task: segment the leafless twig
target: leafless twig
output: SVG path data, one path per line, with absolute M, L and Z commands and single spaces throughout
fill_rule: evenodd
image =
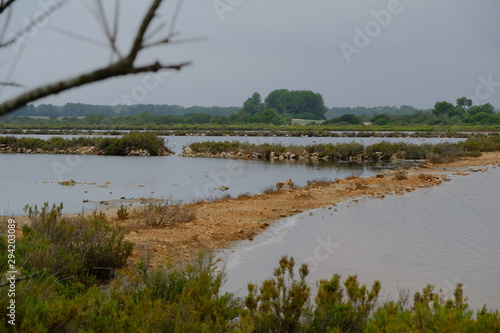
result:
M 104 80 L 109 78 L 132 74 L 147 72 L 156 72 L 162 70 L 179 70 L 191 62 L 181 62 L 173 64 L 164 64 L 159 61 L 140 66 L 134 65 L 140 52 L 147 48 L 157 45 L 171 43 L 172 34 L 174 30 L 171 26 L 169 35 L 164 39 L 148 45 L 146 42 L 146 37 L 155 18 L 158 10 L 164 0 L 152 0 L 146 13 L 143 18 L 131 44 L 128 54 L 122 55 L 118 50 L 116 46 L 116 39 L 118 32 L 118 22 L 119 6 L 115 4 L 115 16 L 113 26 L 114 27 L 110 29 L 105 18 L 105 14 L 100 0 L 96 0 L 97 9 L 93 12 L 102 22 L 102 26 L 110 47 L 119 59 L 106 66 L 93 71 L 72 77 L 68 79 L 45 85 L 30 90 L 10 99 L 0 103 L 0 116 L 13 111 L 35 100 L 67 90 L 87 84 Z M 175 25 L 180 6 L 176 7 L 173 21 Z
M 15 282 L 18 282 L 24 280 L 28 280 L 34 278 L 34 277 L 43 273 L 44 273 L 43 269 L 42 271 L 37 272 L 29 276 L 28 276 L 23 277 L 15 278 Z M 0 286 L 1 287 L 9 286 L 11 283 L 11 281 L 6 281 L 8 282 L 1 283 Z

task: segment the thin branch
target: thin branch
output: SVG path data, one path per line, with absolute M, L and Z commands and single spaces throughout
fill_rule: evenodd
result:
M 38 272 L 37 272 L 29 276 L 22 277 L 16 278 L 15 277 L 15 282 L 18 282 L 24 280 L 28 280 L 34 278 L 34 277 L 43 273 L 44 273 L 45 270 L 43 270 Z M 1 283 L 0 286 L 1 287 L 9 286 L 11 283 L 11 281 L 6 281 L 8 282 Z
M 0 14 L 2 14 L 2 12 L 3 12 L 13 4 L 16 0 L 7 0 L 6 2 L 2 1 L 0 4 Z
M 66 35 L 73 38 L 101 47 L 108 48 L 108 44 L 98 40 L 84 36 L 74 32 L 72 32 L 56 26 L 51 26 L 50 29 L 55 31 L 61 34 Z
M 205 36 L 203 37 L 198 37 L 188 38 L 177 40 L 171 40 L 170 37 L 165 38 L 165 39 L 150 43 L 143 46 L 143 49 L 149 48 L 165 44 L 177 45 L 180 44 L 195 42 L 206 41 L 207 37 Z
M 22 44 L 20 47 L 16 57 L 14 57 L 14 60 L 6 74 L 6 75 L 3 80 L 3 82 L 10 82 L 13 80 L 11 79 L 21 60 L 25 50 L 26 50 L 26 44 Z M 4 86 L 0 86 L 0 96 L 2 95 L 6 87 Z
M 7 17 L 5 18 L 4 23 L 2 29 L 2 30 L 0 33 L 0 44 L 1 44 L 7 31 L 11 18 L 12 14 L 12 10 L 9 10 L 7 13 Z
M 150 39 L 165 27 L 166 24 L 163 22 L 161 22 L 157 27 L 153 29 L 144 37 L 144 41 L 146 41 Z
M 0 105 L 0 116 L 4 115 L 21 107 L 32 101 L 67 90 L 87 84 L 100 81 L 114 77 L 145 72 L 156 72 L 163 69 L 178 70 L 190 64 L 190 62 L 186 62 L 170 65 L 163 65 L 158 62 L 148 65 L 140 67 L 135 67 L 130 63 L 128 58 L 124 58 L 106 67 L 61 81 L 35 88 L 16 97 L 6 101 Z
M 17 87 L 23 87 L 23 85 L 12 82 L 0 82 L 0 86 L 4 86 Z
M 49 16 L 65 4 L 69 0 L 60 0 L 57 4 L 51 7 L 47 10 L 43 12 L 43 15 L 37 16 L 37 18 L 33 20 L 26 26 L 13 35 L 10 39 L 3 43 L 0 43 L 0 48 L 8 46 L 14 43 L 24 34 L 32 29 L 33 27 L 42 22 Z
M 116 0 L 115 3 L 114 23 L 112 34 L 115 42 L 116 43 L 117 38 L 118 34 L 118 30 L 120 13 L 120 1 L 118 0 Z
M 108 41 L 109 45 L 114 53 L 120 58 L 122 58 L 121 54 L 117 48 L 116 43 L 116 34 L 110 31 L 107 21 L 105 12 L 101 0 L 94 0 L 96 8 L 97 19 Z M 114 31 L 116 28 L 116 18 L 115 20 L 115 24 Z M 115 5 L 115 14 L 117 9 Z
M 157 10 L 161 4 L 162 0 L 154 0 L 144 17 L 138 31 L 137 32 L 135 38 L 128 56 L 128 60 L 132 63 L 134 62 L 138 54 L 143 47 L 144 37 L 151 22 L 156 14 Z
M 183 0 L 178 0 L 176 7 L 172 16 L 172 21 L 170 25 L 170 29 L 168 33 L 169 36 L 171 36 L 175 34 L 175 29 L 178 17 L 180 13 L 181 8 L 183 3 Z

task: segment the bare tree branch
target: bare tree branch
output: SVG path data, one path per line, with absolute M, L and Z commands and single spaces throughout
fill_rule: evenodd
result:
M 116 28 L 117 21 L 115 17 L 113 31 L 111 31 L 108 25 L 103 5 L 101 0 L 94 0 L 96 8 L 97 20 L 101 26 L 101 28 L 103 31 L 113 52 L 120 58 L 122 58 L 122 56 L 116 45 L 116 32 L 117 26 Z M 115 1 L 115 15 L 117 10 L 118 5 L 116 5 L 119 1 Z
M 68 30 L 55 26 L 51 26 L 50 29 L 55 31 L 59 33 L 91 44 L 101 47 L 108 48 L 109 46 L 107 43 L 100 41 L 96 39 L 90 38 Z
M 162 0 L 154 0 L 144 17 L 135 38 L 128 56 L 127 55 L 128 60 L 132 62 L 136 59 L 138 54 L 143 47 L 144 38 L 147 31 L 153 19 L 156 14 L 156 12 L 161 4 Z
M 175 29 L 177 22 L 178 17 L 180 13 L 181 8 L 183 3 L 183 0 L 178 0 L 176 7 L 172 16 L 172 21 L 170 25 L 170 29 L 168 33 L 169 36 L 173 36 L 175 33 Z
M 8 100 L 0 103 L 0 116 L 7 114 L 25 105 L 30 102 L 80 86 L 114 77 L 147 72 L 156 72 L 162 70 L 179 70 L 191 63 L 189 62 L 182 62 L 175 64 L 165 65 L 158 61 L 144 65 L 136 66 L 135 63 L 140 52 L 147 48 L 162 44 L 171 43 L 172 33 L 168 37 L 155 43 L 147 45 L 145 42 L 147 33 L 150 28 L 160 6 L 163 0 L 152 0 L 147 11 L 142 20 L 133 40 L 129 53 L 122 57 L 118 51 L 116 45 L 116 39 L 118 32 L 118 27 L 119 5 L 115 4 L 114 20 L 112 29 L 110 28 L 105 17 L 104 9 L 100 0 L 96 0 L 96 7 L 95 11 L 91 11 L 99 20 L 105 35 L 112 50 L 119 59 L 102 68 L 53 83 L 44 85 L 30 90 Z M 180 8 L 178 5 L 174 13 L 174 19 L 174 24 Z M 80 39 L 87 38 L 79 36 Z M 66 30 L 64 33 L 69 34 Z M 171 32 L 175 28 L 171 28 Z
M 4 20 L 4 24 L 0 33 L 0 44 L 1 44 L 7 31 L 10 21 L 12 12 L 10 9 L 7 13 L 7 17 Z
M 139 67 L 135 67 L 130 63 L 128 58 L 124 58 L 106 67 L 65 80 L 42 86 L 31 90 L 0 104 L 0 116 L 4 115 L 21 107 L 32 101 L 67 90 L 87 84 L 104 80 L 112 77 L 116 77 L 131 74 L 135 74 L 145 72 L 156 72 L 163 69 L 178 70 L 190 64 L 190 61 L 172 65 L 163 65 L 158 62 L 145 66 Z
M 8 0 L 4 2 L 3 0 L 2 0 L 0 4 L 0 14 L 2 14 L 2 12 L 3 12 L 13 4 L 16 0 Z
M 34 277 L 43 273 L 44 273 L 44 270 L 37 272 L 29 276 L 22 277 L 16 278 L 15 277 L 15 282 L 18 282 L 24 280 L 28 280 L 34 278 Z M 1 283 L 0 286 L 1 287 L 9 286 L 11 283 L 11 281 L 6 281 L 8 282 Z
M 5 42 L 0 42 L 0 48 L 8 46 L 14 43 L 24 34 L 31 30 L 33 27 L 42 22 L 49 16 L 65 4 L 69 0 L 60 0 L 56 5 L 52 6 L 47 10 L 42 13 L 44 14 L 37 17 L 37 18 L 33 20 L 26 26 L 22 29 L 15 33 L 10 39 Z
M 12 82 L 0 82 L 0 86 L 4 86 L 19 87 L 24 87 L 20 84 L 19 84 Z

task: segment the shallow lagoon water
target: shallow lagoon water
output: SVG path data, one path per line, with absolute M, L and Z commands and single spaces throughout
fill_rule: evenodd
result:
M 498 189 L 497 185 L 500 179 L 500 167 L 484 173 L 475 173 L 465 177 L 455 176 L 452 181 L 436 187 L 418 190 L 401 196 L 389 196 L 384 199 L 363 199 L 358 202 L 344 202 L 337 207 L 318 209 L 292 217 L 284 219 L 252 241 L 245 241 L 233 248 L 219 253 L 227 269 L 228 279 L 225 289 L 241 296 L 246 295 L 246 282 L 259 283 L 270 276 L 282 255 L 293 256 L 298 264 L 307 263 L 312 270 L 307 282 L 315 290 L 315 280 L 331 278 L 333 274 L 338 273 L 345 277 L 356 274 L 363 283 L 371 285 L 375 279 L 382 282 L 382 300 L 397 300 L 399 289 L 409 289 L 412 295 L 429 283 L 442 290 L 447 297 L 452 297 L 454 286 L 457 282 L 464 284 L 464 291 L 472 308 L 479 309 L 485 304 L 490 308 L 500 308 L 500 213 Z
M 228 194 L 234 197 L 243 193 L 257 193 L 279 181 L 284 181 L 290 177 L 297 185 L 305 185 L 308 180 L 325 177 L 332 179 L 350 176 L 371 176 L 379 172 L 379 169 L 354 163 L 331 163 L 305 164 L 297 162 L 276 162 L 194 158 L 185 158 L 177 156 L 135 157 L 11 154 L 0 154 L 0 201 L 2 213 L 17 215 L 23 213 L 22 207 L 26 204 L 41 204 L 46 201 L 53 203 L 64 202 L 64 212 L 69 213 L 94 210 L 102 200 L 138 199 L 142 197 L 169 198 L 186 202 L 198 199 L 211 198 Z M 253 143 L 272 143 L 306 145 L 317 143 L 340 143 L 356 141 L 365 144 L 371 144 L 385 140 L 393 142 L 405 141 L 414 143 L 437 142 L 443 139 L 433 138 L 422 139 L 414 138 L 367 138 L 245 137 L 165 136 L 166 144 L 179 154 L 183 147 L 191 142 L 237 140 Z M 78 184 L 74 186 L 60 186 L 58 182 L 74 179 Z M 214 188 L 222 185 L 230 187 L 227 192 L 214 191 Z M 53 135 L 31 135 L 27 136 L 48 139 Z M 454 142 L 462 139 L 445 139 Z M 68 139 L 76 136 L 62 136 Z

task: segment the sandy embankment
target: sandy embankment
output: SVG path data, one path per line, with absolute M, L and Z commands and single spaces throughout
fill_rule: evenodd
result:
M 267 228 L 279 219 L 297 214 L 310 209 L 326 207 L 334 210 L 337 203 L 348 200 L 356 200 L 361 197 L 371 197 L 381 199 L 388 195 L 399 195 L 419 189 L 438 185 L 447 180 L 450 174 L 467 175 L 473 172 L 487 171 L 487 166 L 495 167 L 500 165 L 500 151 L 492 153 L 483 153 L 481 157 L 473 158 L 465 158 L 449 163 L 436 165 L 428 164 L 409 170 L 407 179 L 397 180 L 392 173 L 366 178 L 354 178 L 302 188 L 285 189 L 271 194 L 260 193 L 255 195 L 217 201 L 186 204 L 182 208 L 194 213 L 196 218 L 188 223 L 175 223 L 163 228 L 151 228 L 139 226 L 139 214 L 128 210 L 132 218 L 117 222 L 128 227 L 127 240 L 136 244 L 131 259 L 137 259 L 143 254 L 149 251 L 153 253 L 151 264 L 155 266 L 163 264 L 169 259 L 184 261 L 189 259 L 201 250 L 220 250 L 239 240 L 250 239 Z M 116 208 L 108 208 L 105 212 L 112 224 L 116 219 Z M 26 217 L 19 217 L 19 220 L 26 220 Z
M 166 258 L 188 259 L 202 249 L 216 250 L 228 247 L 232 242 L 245 239 L 251 239 L 281 218 L 294 215 L 310 209 L 330 206 L 332 210 L 336 204 L 343 201 L 367 196 L 381 199 L 388 195 L 400 195 L 422 188 L 438 185 L 447 180 L 450 174 L 468 175 L 472 172 L 486 171 L 486 166 L 500 166 L 500 152 L 485 153 L 479 158 L 465 158 L 449 163 L 437 165 L 427 164 L 409 171 L 408 178 L 404 180 L 397 180 L 390 174 L 367 178 L 354 178 L 311 187 L 287 189 L 271 194 L 260 193 L 256 195 L 210 202 L 188 204 L 183 208 L 195 211 L 196 217 L 192 222 L 176 224 L 161 229 L 141 228 L 135 229 L 128 233 L 127 240 L 134 242 L 136 246 L 133 257 L 137 257 L 146 248 L 152 249 L 154 255 L 152 263 L 156 265 L 165 262 Z M 420 174 L 431 175 L 425 177 Z

